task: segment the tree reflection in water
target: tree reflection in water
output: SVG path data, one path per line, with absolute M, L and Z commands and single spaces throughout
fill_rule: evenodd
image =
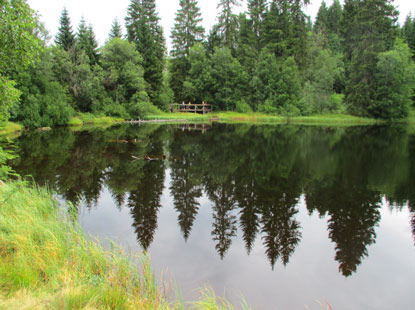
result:
M 95 207 L 104 187 L 108 188 L 118 208 L 128 207 L 134 221 L 133 225 L 141 247 L 146 250 L 151 246 L 157 226 L 157 221 L 168 168 L 170 179 L 167 190 L 177 212 L 177 219 L 184 239 L 188 240 L 200 208 L 200 199 L 206 194 L 212 207 L 213 219 L 211 235 L 220 258 L 224 258 L 240 228 L 248 255 L 257 242 L 262 242 L 265 253 L 273 269 L 278 260 L 286 266 L 302 238 L 301 224 L 297 218 L 302 197 L 310 214 L 317 212 L 319 216 L 328 218 L 328 234 L 334 245 L 340 272 L 346 277 L 354 273 L 368 252 L 368 247 L 376 241 L 376 228 L 381 218 L 380 210 L 383 199 L 394 209 L 410 208 L 412 230 L 415 234 L 415 135 L 404 127 L 365 127 L 343 128 L 284 126 L 216 125 L 204 132 L 178 130 L 173 125 L 152 125 L 141 126 L 122 125 L 104 129 L 95 129 L 76 132 L 66 128 L 45 132 L 28 132 L 16 141 L 19 157 L 11 164 L 20 175 L 32 175 L 38 183 L 48 185 L 76 206 L 83 202 L 90 208 Z

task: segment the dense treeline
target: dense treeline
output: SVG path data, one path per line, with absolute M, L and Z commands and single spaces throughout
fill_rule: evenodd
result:
M 164 35 L 156 9 L 155 0 L 131 0 L 125 19 L 126 33 L 123 34 L 120 22 L 114 19 L 106 44 L 99 47 L 91 24 L 83 19 L 74 31 L 69 12 L 64 8 L 61 15 L 59 30 L 52 44 L 48 45 L 48 34 L 24 0 L 2 1 L 2 17 L 1 46 L 5 47 L 0 59 L 1 81 L 2 117 L 18 121 L 29 127 L 64 125 L 77 112 L 90 113 L 127 118 L 137 118 L 167 110 L 171 102 L 210 102 L 216 110 L 256 111 L 289 116 L 336 112 L 386 119 L 406 118 L 413 101 L 415 78 L 415 20 L 409 15 L 401 28 L 397 23 L 398 13 L 391 0 L 346 0 L 343 6 L 336 0 L 328 7 L 323 0 L 313 25 L 302 9 L 310 0 L 247 0 L 247 11 L 238 15 L 233 12 L 242 0 L 219 0 L 217 22 L 207 34 L 202 25 L 202 16 L 196 0 L 179 0 L 179 7 L 171 34 L 172 48 L 168 57 Z M 21 104 L 16 103 L 21 94 Z

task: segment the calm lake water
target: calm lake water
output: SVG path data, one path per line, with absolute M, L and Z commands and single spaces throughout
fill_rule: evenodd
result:
M 322 309 L 316 301 L 327 302 L 335 309 L 389 309 L 412 310 L 415 306 L 415 251 L 414 244 L 415 222 L 415 132 L 404 127 L 365 127 L 339 128 L 303 126 L 200 125 L 196 126 L 147 124 L 143 125 L 122 125 L 109 128 L 77 131 L 66 128 L 45 132 L 27 132 L 15 142 L 20 157 L 12 164 L 19 174 L 32 176 L 39 184 L 47 184 L 79 208 L 79 219 L 86 232 L 105 240 L 115 239 L 131 251 L 148 250 L 156 272 L 180 286 L 184 300 L 196 300 L 199 295 L 196 289 L 208 286 L 237 305 L 243 296 L 254 309 Z

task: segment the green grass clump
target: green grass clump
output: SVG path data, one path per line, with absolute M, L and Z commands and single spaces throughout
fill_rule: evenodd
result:
M 69 120 L 68 125 L 69 126 L 82 126 L 83 124 L 82 120 L 78 117 L 76 116 L 74 117 L 73 117 Z
M 151 114 L 144 117 L 144 120 L 154 121 L 158 120 L 162 120 L 181 121 L 179 120 L 188 121 L 200 121 L 207 122 L 211 118 L 211 114 L 207 114 L 203 115 L 204 114 L 190 113 L 176 112 L 172 113 L 168 113 L 162 112 L 164 113 L 155 114 Z
M 68 123 L 69 126 L 80 126 L 88 124 L 88 125 L 93 124 L 112 124 L 117 123 L 124 122 L 124 119 L 115 117 L 103 116 L 99 116 L 87 113 L 77 113 L 77 115 L 71 118 L 69 122 Z
M 149 309 L 185 309 L 180 301 L 168 301 L 160 286 L 155 281 L 148 257 L 144 254 L 139 257 L 128 256 L 118 247 L 114 245 L 109 249 L 105 249 L 96 241 L 87 239 L 78 225 L 73 223 L 77 212 L 70 206 L 62 207 L 48 190 L 20 181 L 11 181 L 4 183 L 0 181 L 0 309 Z M 215 305 L 216 299 L 202 292 L 202 299 L 195 303 L 190 303 L 191 308 L 202 309 L 230 309 L 228 303 L 220 302 L 227 306 Z

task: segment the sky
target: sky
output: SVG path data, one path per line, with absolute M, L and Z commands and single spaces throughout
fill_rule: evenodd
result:
M 82 16 L 83 16 L 88 24 L 91 23 L 97 39 L 100 45 L 104 45 L 113 21 L 116 17 L 123 26 L 124 20 L 130 0 L 118 0 L 114 1 L 104 0 L 27 0 L 28 4 L 36 11 L 40 14 L 40 18 L 53 38 L 59 28 L 59 19 L 64 6 L 69 12 L 73 29 L 75 32 Z M 179 0 L 156 0 L 157 8 L 169 49 L 170 51 L 170 31 L 174 24 L 174 19 L 179 6 Z M 220 0 L 198 0 L 201 11 L 203 20 L 203 25 L 207 31 L 216 23 L 217 9 L 217 4 Z M 394 2 L 400 12 L 400 23 L 402 24 L 407 16 L 411 11 L 415 13 L 415 4 L 414 0 L 395 0 Z M 321 3 L 321 0 L 311 0 L 311 4 L 306 7 L 304 11 L 308 15 L 314 20 L 316 14 Z M 244 0 L 242 6 L 236 9 L 236 13 L 246 10 L 246 0 Z M 327 6 L 331 5 L 332 0 L 326 0 Z

